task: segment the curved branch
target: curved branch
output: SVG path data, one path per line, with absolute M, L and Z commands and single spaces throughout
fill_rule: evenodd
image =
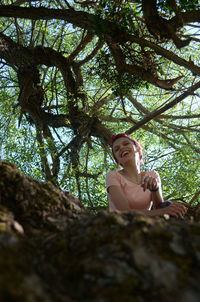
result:
M 72 63 L 74 60 L 76 56 L 78 56 L 81 51 L 85 48 L 87 44 L 91 42 L 94 36 L 91 32 L 88 31 L 85 37 L 83 37 L 81 41 L 74 51 L 68 56 L 68 63 Z
M 31 54 L 29 49 L 25 47 L 24 47 L 17 43 L 12 41 L 12 39 L 1 33 L 0 34 L 0 57 L 6 61 L 9 65 L 16 69 L 16 67 L 30 66 L 35 66 L 34 58 Z
M 159 15 L 157 9 L 156 4 L 157 0 L 142 0 L 142 4 L 143 14 L 145 21 L 147 27 L 150 33 L 155 37 L 161 39 L 172 39 L 177 48 L 181 48 L 186 46 L 190 43 L 191 39 L 192 38 L 189 38 L 185 40 L 181 40 L 176 33 L 179 28 L 183 26 L 183 22 L 182 15 L 180 11 L 175 2 L 171 0 L 173 8 L 176 14 L 176 16 L 172 19 L 174 20 L 168 20 Z
M 100 40 L 99 40 L 96 45 L 92 52 L 87 56 L 86 55 L 85 59 L 78 61 L 77 65 L 78 64 L 80 66 L 84 65 L 86 63 L 92 59 L 98 52 L 103 46 L 104 45 L 104 41 Z
M 172 89 L 172 86 L 178 81 L 182 78 L 182 76 L 172 79 L 166 79 L 164 80 L 160 79 L 154 74 L 142 67 L 134 64 L 126 64 L 125 59 L 125 57 L 120 47 L 117 43 L 113 43 L 110 38 L 111 37 L 107 37 L 107 42 L 109 46 L 111 52 L 115 60 L 116 66 L 120 77 L 124 72 L 128 72 L 130 74 L 136 75 L 146 81 L 154 85 L 155 86 L 168 90 Z
M 65 127 L 70 127 L 69 116 L 70 115 L 64 114 L 55 114 L 46 112 L 42 110 L 41 111 L 41 119 L 43 122 L 45 124 L 49 126 L 54 128 Z
M 84 95 L 78 93 L 79 86 L 79 82 L 75 80 L 72 72 L 70 68 L 71 67 L 67 59 L 61 53 L 56 51 L 51 48 L 47 47 L 38 46 L 34 48 L 24 47 L 21 45 L 12 41 L 13 40 L 0 33 L 0 57 L 7 61 L 7 63 L 15 69 L 23 68 L 27 69 L 27 65 L 32 69 L 37 69 L 37 66 L 43 64 L 47 66 L 54 66 L 58 67 L 62 74 L 66 88 L 67 88 L 68 92 L 72 94 L 75 98 L 77 97 L 82 98 L 80 97 Z M 77 78 L 79 81 L 80 77 Z
M 123 41 L 124 43 L 130 41 L 139 45 L 143 47 L 148 47 L 153 50 L 154 50 L 156 54 L 160 55 L 171 61 L 172 61 L 176 64 L 184 67 L 189 70 L 195 75 L 200 75 L 200 67 L 194 64 L 195 63 L 191 60 L 187 61 L 184 59 L 178 56 L 174 53 L 150 41 L 125 33 L 123 39 Z M 116 41 L 122 42 L 122 40 L 116 39 Z M 200 11 L 199 14 L 200 16 Z

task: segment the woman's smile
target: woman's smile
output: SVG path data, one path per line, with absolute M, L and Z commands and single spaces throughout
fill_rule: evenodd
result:
M 127 151 L 123 151 L 121 154 L 121 158 L 129 154 L 131 152 L 129 151 L 125 150 Z

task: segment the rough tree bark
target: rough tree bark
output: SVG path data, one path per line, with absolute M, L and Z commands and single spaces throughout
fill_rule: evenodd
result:
M 5 302 L 10 301 L 46 302 L 81 301 L 164 301 L 180 301 L 184 302 L 193 301 L 199 301 L 200 295 L 199 283 L 200 271 L 199 263 L 200 251 L 200 226 L 199 222 L 200 214 L 199 208 L 190 209 L 190 217 L 184 221 L 158 218 L 154 219 L 128 213 L 111 213 L 103 211 L 96 214 L 92 214 L 82 207 L 78 200 L 68 192 L 62 192 L 49 183 L 44 183 L 24 176 L 14 165 L 4 162 L 0 162 L 0 266 L 1 270 L 0 281 L 0 300 Z

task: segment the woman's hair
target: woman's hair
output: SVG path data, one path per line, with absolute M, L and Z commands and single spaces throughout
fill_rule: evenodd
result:
M 117 160 L 114 154 L 113 147 L 113 143 L 119 138 L 123 137 L 127 138 L 132 142 L 133 142 L 136 147 L 137 147 L 139 153 L 139 157 L 141 161 L 142 159 L 143 154 L 142 152 L 142 148 L 140 144 L 134 139 L 130 137 L 125 133 L 118 133 L 120 134 L 112 135 L 111 139 L 110 144 L 112 148 L 112 152 L 115 160 L 117 163 Z

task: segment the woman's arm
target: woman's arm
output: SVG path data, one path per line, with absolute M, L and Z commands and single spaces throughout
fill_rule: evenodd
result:
M 144 192 L 147 188 L 148 189 L 152 192 L 153 209 L 156 209 L 160 203 L 164 202 L 164 200 L 162 194 L 161 182 L 159 174 L 155 171 L 151 171 L 153 172 L 152 175 L 144 174 L 141 178 L 141 184 L 143 188 Z
M 119 186 L 110 186 L 109 189 L 109 193 L 111 197 L 111 199 L 115 206 L 117 210 L 122 211 L 128 211 L 140 213 L 146 216 L 152 217 L 157 216 L 163 216 L 164 214 L 168 214 L 168 215 L 177 217 L 184 216 L 187 210 L 187 208 L 180 204 L 176 203 L 175 203 L 167 207 L 159 209 L 147 210 L 134 210 L 129 207 L 128 201 L 125 196 L 122 190 Z
M 159 185 L 158 190 L 154 192 L 155 191 L 151 191 L 152 197 L 153 205 L 152 209 L 157 209 L 159 204 L 163 202 L 164 202 L 164 200 L 162 194 L 162 190 L 161 185 Z
M 129 206 L 128 201 L 123 192 L 120 186 L 116 186 L 112 185 L 109 188 L 109 193 L 111 197 L 111 199 L 117 210 L 122 211 L 129 211 L 132 209 Z

